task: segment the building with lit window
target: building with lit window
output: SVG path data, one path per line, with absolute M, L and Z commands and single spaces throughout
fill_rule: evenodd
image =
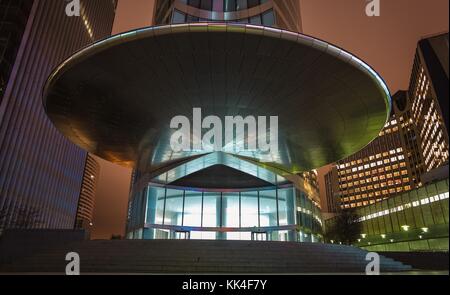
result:
M 92 155 L 88 154 L 86 160 L 82 183 L 78 205 L 76 219 L 75 228 L 79 228 L 88 229 L 92 226 L 95 202 L 95 198 L 97 185 L 99 177 L 100 170 L 100 166 L 98 162 Z
M 50 76 L 44 91 L 44 104 L 50 120 L 70 140 L 91 153 L 134 170 L 128 210 L 126 234 L 129 239 L 212 239 L 316 242 L 322 239 L 322 220 L 317 189 L 317 175 L 314 169 L 349 156 L 364 147 L 377 136 L 389 117 L 391 102 L 390 93 L 380 76 L 369 66 L 351 54 L 328 43 L 294 32 L 300 30 L 298 8 L 293 7 L 294 1 L 157 1 L 156 22 L 164 25 L 140 29 L 117 35 L 88 47 L 69 58 Z M 178 150 L 173 148 L 173 118 L 181 119 L 195 127 L 184 137 L 200 144 Z M 205 140 L 204 135 L 222 129 L 222 119 L 245 122 L 229 136 Z M 251 128 L 250 121 L 268 117 L 277 119 L 277 127 Z M 267 151 L 261 148 L 274 131 L 278 147 Z M 250 147 L 250 139 L 257 139 L 258 146 Z M 341 83 L 334 78 L 340 76 Z
M 419 146 L 421 150 L 423 159 L 423 170 L 427 172 L 448 163 L 449 157 L 449 137 L 448 130 L 449 119 L 448 115 L 449 109 L 449 74 L 448 70 L 449 62 L 449 34 L 444 34 L 424 39 L 419 42 L 416 53 L 408 95 L 409 104 L 411 109 L 411 117 L 415 126 L 417 126 Z
M 381 202 L 360 208 L 356 211 L 360 218 L 362 225 L 362 231 L 356 245 L 370 251 L 391 251 L 395 252 L 414 251 L 449 251 L 449 183 L 447 179 L 437 181 L 428 184 L 418 189 L 402 193 Z
M 335 180 L 331 181 L 331 175 L 329 179 L 327 191 L 335 190 L 334 196 L 340 204 L 341 209 L 345 209 L 366 206 L 412 189 L 421 187 L 424 183 L 422 179 L 423 175 L 448 163 L 449 146 L 448 139 L 448 33 L 430 38 L 419 41 L 413 69 L 409 91 L 399 91 L 393 97 L 392 111 L 391 118 L 378 137 L 365 148 L 351 156 L 336 163 L 336 170 L 330 172 Z
M 82 1 L 80 17 L 70 17 L 66 15 L 66 6 L 68 2 L 56 0 L 42 1 L 10 1 L 0 0 L 0 55 L 0 68 L 3 92 L 3 96 L 0 100 L 0 217 L 0 231 L 5 228 L 25 228 L 66 229 L 74 227 L 85 161 L 86 153 L 67 140 L 54 127 L 48 119 L 42 105 L 42 92 L 46 79 L 58 64 L 79 49 L 100 39 L 110 36 L 115 13 L 115 1 L 103 0 Z
M 338 191 L 337 196 L 342 209 L 354 208 L 368 205 L 415 187 L 408 168 L 410 165 L 405 156 L 404 146 L 402 142 L 402 135 L 399 129 L 399 123 L 394 115 L 393 115 L 377 138 L 366 147 L 353 155 L 343 160 L 337 162 L 336 167 L 338 186 Z

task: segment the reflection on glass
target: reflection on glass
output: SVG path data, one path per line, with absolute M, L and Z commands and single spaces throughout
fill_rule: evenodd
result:
M 165 188 L 155 188 L 156 196 L 157 200 L 156 207 L 156 213 L 155 224 L 163 224 L 164 211 L 165 195 Z
M 258 192 L 241 192 L 241 227 L 259 227 L 258 216 Z
M 216 232 L 208 232 L 195 231 L 191 232 L 190 238 L 196 240 L 215 240 L 216 238 Z
M 285 188 L 283 189 L 279 189 L 278 192 L 278 196 L 279 218 L 279 226 L 293 224 L 295 223 L 294 211 L 294 207 L 293 196 L 294 193 L 292 188 Z
M 240 226 L 239 215 L 240 206 L 239 205 L 239 193 L 223 193 L 222 200 L 222 222 L 224 227 L 238 227 Z
M 226 235 L 226 239 L 229 240 L 251 240 L 251 232 L 228 232 Z
M 166 203 L 164 219 L 164 225 L 174 225 L 181 226 L 182 224 L 183 201 L 183 190 L 178 190 L 168 189 L 166 195 Z
M 260 191 L 260 227 L 270 227 L 278 225 L 277 219 L 276 194 L 276 190 L 270 190 L 266 191 Z
M 203 210 L 203 227 L 220 227 L 220 198 L 220 193 L 215 193 L 207 192 L 209 193 L 204 193 Z
M 160 200 L 160 206 L 164 201 L 165 189 L 158 188 L 154 187 L 150 187 L 148 188 L 147 197 L 147 211 L 146 215 L 147 217 L 145 222 L 149 224 L 162 224 L 162 213 L 163 205 L 161 208 L 157 208 L 158 200 Z M 158 223 L 157 221 L 158 218 Z
M 202 218 L 201 214 L 202 212 L 202 193 L 200 192 L 194 192 L 186 191 L 185 196 L 185 204 L 184 221 L 183 225 L 186 226 L 192 226 L 199 227 L 201 226 Z

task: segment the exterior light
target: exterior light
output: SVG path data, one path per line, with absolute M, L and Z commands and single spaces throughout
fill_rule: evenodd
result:
M 91 222 L 88 224 L 91 226 L 93 226 L 93 223 Z
M 421 229 L 423 233 L 428 233 L 429 229 L 430 228 L 424 227 L 422 228 Z
M 401 226 L 404 231 L 408 231 L 410 227 L 409 225 L 405 225 Z
M 385 239 L 386 238 L 386 234 L 381 234 L 382 239 Z
M 361 234 L 361 236 L 364 240 L 367 236 L 367 234 Z
M 358 242 L 361 242 L 361 239 L 357 239 Z
M 329 241 L 333 244 L 334 244 L 334 240 Z
M 95 178 L 94 175 L 91 175 L 90 178 L 93 179 Z
M 419 235 L 419 239 L 423 239 L 423 236 L 421 235 Z
M 390 239 L 390 242 L 393 243 L 394 241 L 394 239 Z
M 368 245 L 371 245 L 371 242 L 368 242 Z

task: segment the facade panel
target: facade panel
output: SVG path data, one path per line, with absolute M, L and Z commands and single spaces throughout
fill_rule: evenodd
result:
M 115 13 L 115 2 L 110 0 L 81 1 L 81 17 L 68 17 L 65 12 L 67 2 L 55 0 L 44 1 L 34 0 L 13 68 L 0 105 L 0 210 L 2 214 L 0 229 L 10 227 L 33 228 L 73 228 L 81 186 L 86 153 L 65 139 L 54 127 L 45 114 L 42 104 L 42 90 L 47 78 L 55 67 L 71 54 L 94 41 L 110 35 Z
M 88 154 L 86 159 L 80 195 L 78 203 L 75 228 L 80 228 L 89 229 L 92 225 L 94 211 L 96 191 L 98 181 L 100 172 L 100 166 L 98 162 L 94 158 L 92 155 Z
M 156 6 L 156 25 L 200 22 L 225 22 L 244 23 L 274 27 L 290 30 L 296 32 L 301 32 L 302 28 L 301 23 L 299 1 L 293 0 L 201 0 L 158 0 Z

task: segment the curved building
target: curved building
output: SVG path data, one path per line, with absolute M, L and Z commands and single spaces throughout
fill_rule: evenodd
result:
M 165 10 L 158 4 L 157 19 L 178 23 L 141 29 L 114 36 L 82 50 L 64 62 L 50 77 L 44 92 L 44 103 L 48 116 L 59 130 L 80 147 L 105 159 L 134 169 L 133 184 L 129 203 L 127 233 L 128 238 L 223 239 L 298 241 L 320 241 L 321 219 L 317 191 L 301 173 L 344 158 L 361 149 L 378 135 L 390 114 L 390 94 L 382 79 L 366 64 L 347 52 L 320 40 L 280 28 L 296 19 L 279 13 L 296 11 L 288 8 L 289 1 L 171 1 Z M 265 23 L 262 14 L 273 11 L 273 23 Z M 246 3 L 248 9 L 228 8 L 229 3 Z M 235 22 L 245 14 L 249 24 Z M 252 22 L 258 14 L 262 23 Z M 176 13 L 185 13 L 184 18 L 178 17 Z M 300 27 L 288 26 L 293 30 Z

